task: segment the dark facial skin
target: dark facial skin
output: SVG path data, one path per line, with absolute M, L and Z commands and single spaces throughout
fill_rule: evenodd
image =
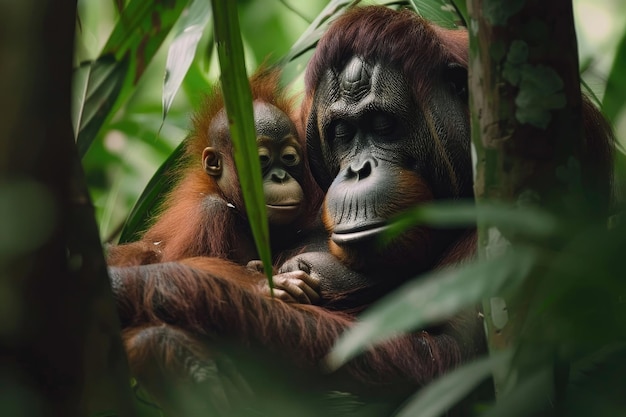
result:
M 297 133 L 295 127 L 287 115 L 270 103 L 256 101 L 253 105 L 257 142 L 263 177 L 263 187 L 270 226 L 286 226 L 296 221 L 304 208 L 305 198 L 301 184 L 303 176 L 303 153 L 297 141 Z M 225 163 L 225 158 L 233 159 L 229 152 L 225 152 L 226 145 L 230 140 L 226 114 L 223 110 L 215 117 L 209 129 L 209 136 L 217 139 L 212 147 L 204 148 L 202 159 L 204 168 L 208 175 L 213 176 L 227 199 L 240 193 L 238 178 L 232 163 Z
M 312 169 L 320 185 L 327 190 L 323 216 L 324 222 L 331 235 L 331 251 L 351 267 L 359 269 L 382 265 L 418 272 L 429 267 L 444 243 L 445 236 L 423 227 L 414 228 L 384 248 L 378 244 L 378 238 L 394 216 L 421 203 L 436 199 L 454 199 L 472 196 L 469 133 L 466 107 L 451 76 L 454 71 L 443 67 L 440 79 L 433 82 L 428 100 L 416 103 L 410 84 L 398 70 L 387 64 L 366 62 L 355 56 L 338 70 L 328 70 L 319 84 L 307 128 L 307 140 L 311 149 Z
M 263 185 L 269 222 L 274 225 L 288 225 L 298 218 L 304 206 L 305 198 L 300 182 L 303 177 L 303 153 L 296 139 L 297 135 L 295 127 L 289 118 L 281 111 L 273 105 L 259 101 L 254 104 L 255 118 L 255 126 L 257 133 L 257 141 L 263 176 Z

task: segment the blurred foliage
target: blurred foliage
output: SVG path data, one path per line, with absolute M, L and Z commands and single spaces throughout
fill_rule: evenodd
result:
M 518 289 L 528 268 L 541 270 L 519 347 L 499 358 L 483 359 L 451 373 L 407 403 L 403 416 L 420 409 L 427 415 L 436 415 L 487 377 L 504 360 L 514 360 L 524 372 L 510 376 L 512 389 L 504 393 L 504 400 L 488 411 L 488 415 L 558 415 L 542 407 L 555 372 L 552 363 L 572 363 L 565 391 L 567 416 L 590 415 L 592 409 L 610 416 L 625 408 L 611 392 L 623 389 L 625 328 L 624 299 L 626 291 L 620 256 L 625 246 L 626 226 L 618 215 L 610 232 L 594 224 L 574 235 L 568 234 L 568 226 L 546 213 L 527 212 L 500 207 L 487 207 L 481 214 L 468 207 L 423 207 L 401 221 L 407 223 L 424 222 L 449 225 L 473 222 L 478 214 L 489 218 L 494 224 L 527 237 L 527 246 L 514 248 L 508 256 L 491 262 L 477 262 L 463 269 L 442 272 L 435 278 L 411 282 L 367 314 L 363 333 L 358 329 L 344 340 L 331 359 L 336 365 L 363 349 L 363 344 L 388 332 L 407 330 L 446 316 L 491 294 Z M 75 101 L 84 115 L 97 115 L 96 123 L 84 117 L 75 119 L 76 130 L 94 123 L 99 127 L 85 130 L 83 160 L 103 240 L 115 242 L 133 205 L 132 220 L 147 215 L 164 188 L 167 177 L 163 164 L 185 136 L 189 126 L 189 116 L 211 84 L 218 82 L 219 68 L 214 47 L 212 17 L 206 9 L 189 15 L 186 7 L 201 7 L 198 1 L 171 2 L 170 19 L 153 42 L 162 42 L 140 66 L 136 53 L 106 55 L 111 33 L 117 33 L 119 15 L 115 2 L 92 2 L 80 0 L 76 48 L 77 77 L 94 82 L 83 82 Z M 283 78 L 293 92 L 301 92 L 303 69 L 315 40 L 331 17 L 351 1 L 242 0 L 237 2 L 248 74 L 264 62 L 286 64 Z M 602 104 L 616 127 L 619 142 L 626 143 L 625 85 L 626 63 L 626 4 L 621 0 L 575 0 L 582 78 Z M 463 2 L 440 0 L 406 2 L 426 17 L 447 20 L 449 26 L 462 22 L 453 5 L 464 15 Z M 565 249 L 555 254 L 550 247 L 554 240 L 570 242 Z M 130 0 L 138 16 L 150 16 L 140 5 L 153 4 Z M 145 224 L 137 219 L 124 239 L 128 239 Z M 136 30 L 148 35 L 155 28 L 138 25 Z M 626 163 L 618 163 L 619 178 L 625 178 Z M 158 414 L 148 405 L 144 415 Z M 126 45 L 126 50 L 137 51 L 136 46 Z M 452 13 L 441 15 L 441 6 Z M 98 90 L 104 84 L 114 88 Z M 192 34 L 183 30 L 193 26 Z

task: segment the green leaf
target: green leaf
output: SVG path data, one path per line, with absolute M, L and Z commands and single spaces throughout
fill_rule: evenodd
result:
M 507 251 L 502 255 L 483 261 L 475 261 L 462 267 L 453 267 L 428 273 L 404 285 L 384 298 L 369 309 L 361 316 L 359 322 L 340 337 L 327 359 L 332 370 L 337 368 L 359 353 L 374 345 L 404 332 L 425 327 L 430 324 L 443 321 L 464 309 L 477 304 L 484 298 L 498 294 L 505 288 L 516 288 L 526 277 L 537 260 L 536 252 L 528 248 L 519 246 Z
M 345 12 L 346 7 L 354 3 L 354 0 L 331 0 L 315 19 L 293 45 L 287 54 L 281 61 L 283 64 L 292 61 L 307 52 L 313 49 L 331 23 Z
M 103 55 L 111 53 L 119 59 L 132 50 L 132 56 L 138 61 L 136 80 L 148 64 L 179 17 L 187 2 L 183 1 L 155 1 L 131 0 L 122 12 L 103 50 Z
M 166 63 L 163 90 L 163 118 L 164 120 L 174 99 L 193 61 L 199 41 L 211 16 L 211 9 L 209 3 L 203 0 L 192 0 L 188 10 L 183 15 L 177 24 L 178 28 L 177 32 L 169 48 Z
M 611 122 L 616 123 L 620 114 L 622 113 L 626 105 L 626 81 L 626 30 L 619 43 L 608 78 L 605 92 L 602 104 L 603 111 L 605 115 Z
M 502 230 L 505 234 L 514 233 L 535 238 L 546 238 L 555 235 L 559 230 L 559 222 L 547 212 L 534 207 L 516 207 L 494 202 L 476 205 L 472 202 L 461 203 L 437 202 L 418 206 L 396 217 L 383 237 L 384 241 L 389 242 L 407 229 L 422 224 L 446 228 L 473 227 L 479 221 L 487 226 L 492 226 Z
M 132 0 L 123 11 L 106 44 L 101 55 L 92 71 L 92 81 L 86 74 L 85 69 L 77 71 L 75 75 L 74 123 L 77 128 L 76 132 L 79 156 L 84 155 L 102 127 L 109 121 L 119 108 L 133 92 L 142 75 L 183 10 L 185 1 L 170 1 L 148 2 L 141 0 Z M 92 99 L 93 103 L 88 103 L 88 92 L 95 88 L 84 88 L 90 84 L 99 85 L 95 81 L 105 78 L 105 82 L 101 90 L 97 91 Z
M 568 409 L 573 411 L 567 417 L 590 416 L 620 416 L 624 414 L 624 409 L 623 377 L 626 371 L 626 348 L 623 342 L 619 342 L 602 346 L 595 352 L 572 364 L 570 381 L 566 398 Z
M 332 0 L 318 15 L 305 31 L 294 44 L 288 53 L 282 58 L 281 63 L 284 64 L 293 60 L 310 50 L 314 48 L 330 23 L 331 23 L 344 12 L 346 7 L 354 2 L 354 0 Z
M 581 77 L 580 81 L 581 83 L 581 88 L 584 93 L 598 108 L 602 109 L 602 104 L 600 100 L 596 94 L 585 80 Z M 584 71 L 585 70 L 581 70 L 581 75 Z M 606 98 L 606 93 L 605 96 Z M 604 108 L 603 111 L 604 113 Z
M 271 258 L 269 242 L 269 233 L 265 200 L 262 188 L 261 166 L 259 160 L 254 123 L 251 92 L 245 66 L 243 48 L 240 33 L 236 2 L 212 0 L 215 37 L 220 65 L 222 90 L 233 143 L 234 155 L 247 213 L 257 249 L 272 288 L 273 287 Z
M 456 7 L 448 0 L 411 0 L 411 3 L 415 11 L 421 16 L 427 20 L 432 22 L 439 26 L 452 29 L 457 28 L 463 19 L 458 12 Z
M 452 0 L 452 2 L 455 7 L 457 12 L 462 19 L 463 21 L 463 25 L 465 26 L 469 26 L 468 21 L 469 23 L 469 15 L 468 13 L 466 0 Z
M 546 408 L 552 392 L 553 376 L 552 364 L 548 364 L 533 371 L 526 369 L 527 373 L 520 375 L 513 388 L 508 390 L 500 395 L 496 404 L 486 412 L 481 414 L 482 417 L 497 417 L 501 416 L 514 417 L 518 417 L 541 415 L 538 411 Z
M 143 191 L 130 213 L 124 225 L 119 239 L 119 243 L 131 242 L 137 240 L 142 232 L 146 230 L 149 225 L 149 221 L 163 198 L 172 189 L 171 176 L 169 174 L 184 153 L 184 147 L 182 141 L 162 165 L 157 170 Z
M 398 413 L 393 415 L 397 417 L 410 417 L 414 416 L 425 417 L 434 417 L 444 415 L 445 411 L 450 409 L 475 388 L 484 380 L 491 376 L 492 372 L 503 364 L 509 362 L 512 356 L 511 351 L 501 351 L 489 356 L 475 360 L 445 374 L 418 391 L 416 395 L 409 399 Z
M 331 0 L 294 44 L 289 51 L 280 61 L 278 65 L 283 66 L 301 57 L 308 52 L 314 49 L 317 43 L 330 24 L 345 12 L 349 8 L 359 2 L 354 0 Z M 438 14 L 429 2 L 424 2 L 425 6 L 424 11 L 428 17 Z M 390 6 L 397 6 L 404 3 L 397 0 L 385 0 L 376 2 L 376 4 Z M 454 7 L 446 0 L 439 0 L 444 8 L 450 7 L 454 11 Z M 449 11 L 443 11 L 439 12 L 449 20 Z
M 72 118 L 79 156 L 83 157 L 105 122 L 110 116 L 116 100 L 122 88 L 129 66 L 129 61 L 127 57 L 118 62 L 112 55 L 106 55 L 94 61 L 84 63 L 74 71 L 73 77 L 72 110 Z

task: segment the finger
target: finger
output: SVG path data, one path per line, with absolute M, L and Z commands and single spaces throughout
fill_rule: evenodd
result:
M 319 298 L 316 293 L 307 284 L 300 280 L 296 279 L 297 280 L 287 280 L 283 286 L 287 292 L 301 304 L 312 304 L 314 299 Z
M 316 275 L 312 275 L 306 272 L 301 270 L 297 270 L 280 274 L 274 277 L 275 282 L 286 280 L 284 281 L 289 281 L 293 280 L 302 281 L 314 290 L 319 290 L 320 284 L 320 279 Z
M 258 260 L 252 260 L 247 263 L 246 267 L 251 270 L 263 273 L 264 271 L 264 269 L 262 261 Z
M 319 292 L 318 292 L 317 288 L 319 288 L 319 282 L 317 283 L 317 287 L 313 288 L 306 282 L 299 280 L 292 283 L 301 289 L 304 294 L 307 298 L 309 304 L 315 304 L 319 302 L 320 298 Z
M 275 298 L 288 303 L 292 303 L 299 302 L 290 291 L 279 288 L 274 287 L 273 292 L 273 298 Z M 268 295 L 271 296 L 271 293 L 269 293 L 269 286 L 268 288 Z

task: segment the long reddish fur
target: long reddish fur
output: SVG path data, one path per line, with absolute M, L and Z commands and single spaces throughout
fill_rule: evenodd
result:
M 228 261 L 209 258 L 194 258 L 175 263 L 164 263 L 138 267 L 112 268 L 111 272 L 122 322 L 129 328 L 140 327 L 141 323 L 165 323 L 183 328 L 196 335 L 237 341 L 245 346 L 263 347 L 276 354 L 289 358 L 291 362 L 309 370 L 317 369 L 321 359 L 328 353 L 340 334 L 353 324 L 355 317 L 339 312 L 332 312 L 318 306 L 289 304 L 259 295 L 252 289 L 247 270 Z M 420 385 L 478 353 L 472 343 L 462 344 L 464 327 L 460 321 L 436 333 L 420 332 L 400 337 L 373 349 L 348 365 L 347 370 L 358 379 L 373 385 L 403 381 Z M 142 345 L 132 353 L 131 363 L 140 364 L 153 352 Z

